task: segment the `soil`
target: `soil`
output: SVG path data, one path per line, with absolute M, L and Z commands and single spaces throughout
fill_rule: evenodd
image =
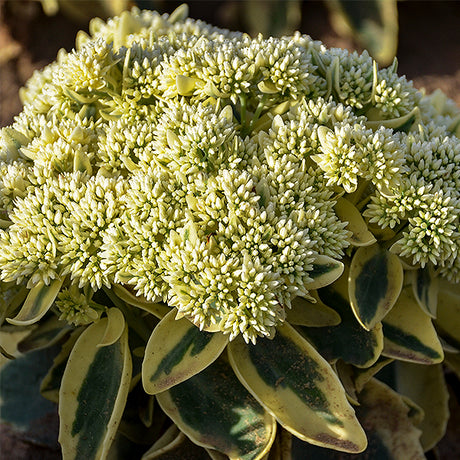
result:
M 0 0 L 0 127 L 9 125 L 21 110 L 18 92 L 34 71 L 53 61 L 60 47 L 70 51 L 73 47 L 75 36 L 79 29 L 87 30 L 89 24 L 75 22 L 60 13 L 51 17 L 44 14 L 40 2 L 21 0 Z M 460 17 L 460 2 L 448 1 L 402 1 L 398 3 L 399 25 L 399 43 L 397 55 L 399 63 L 399 73 L 404 74 L 420 88 L 425 87 L 428 93 L 439 88 L 460 105 L 460 29 L 457 22 Z M 327 47 L 336 46 L 352 50 L 359 49 L 356 43 L 335 33 L 332 29 L 324 1 L 303 1 L 300 31 L 324 42 Z M 54 447 L 36 445 L 6 426 L 0 426 L 0 457 L 6 460 L 49 460 L 61 457 Z M 189 1 L 191 17 L 198 18 L 219 26 L 244 30 L 244 26 L 229 22 L 229 12 L 236 1 Z M 451 399 L 451 411 L 453 416 L 449 425 L 447 437 L 438 445 L 437 453 L 430 453 L 428 458 L 446 459 L 460 458 L 458 379 L 451 377 L 457 392 Z M 159 12 L 170 12 L 183 2 L 143 0 L 147 4 L 155 3 Z M 86 0 L 81 0 L 82 9 Z M 55 421 L 49 425 L 56 426 Z

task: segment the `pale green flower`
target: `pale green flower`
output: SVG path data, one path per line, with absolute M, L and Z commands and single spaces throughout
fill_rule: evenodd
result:
M 260 336 L 271 337 L 297 296 L 309 297 L 314 263 L 319 255 L 340 259 L 349 253 L 351 232 L 335 212 L 338 198 L 346 196 L 379 232 L 389 227 L 395 234 L 385 244 L 413 264 L 434 266 L 450 281 L 459 282 L 460 146 L 458 139 L 459 111 L 440 96 L 424 97 L 392 67 L 380 70 L 368 55 L 327 48 L 304 35 L 268 39 L 220 29 L 183 17 L 183 9 L 170 16 L 134 9 L 106 22 L 92 21 L 89 35 L 80 34 L 73 52 L 61 51 L 56 62 L 35 73 L 21 93 L 24 109 L 12 126 L 0 130 L 0 281 L 30 287 L 64 278 L 64 288 L 55 304 L 63 319 L 77 325 L 97 320 L 101 312 L 91 303 L 89 294 L 119 283 L 149 301 L 164 302 L 201 328 L 224 331 L 232 339 L 240 334 L 252 343 Z
M 76 326 L 86 325 L 98 320 L 106 308 L 89 299 L 89 296 L 82 293 L 74 284 L 70 288 L 61 290 L 54 304 L 59 314 L 59 319 L 67 322 Z

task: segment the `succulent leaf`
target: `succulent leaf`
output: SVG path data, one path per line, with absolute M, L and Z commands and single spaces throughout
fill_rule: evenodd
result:
M 377 245 L 362 247 L 357 250 L 352 260 L 348 277 L 348 281 L 350 301 L 353 311 L 357 319 L 366 330 L 370 330 L 385 317 L 397 300 L 403 286 L 403 269 L 398 257 Z
M 60 320 L 55 316 L 51 316 L 51 317 L 38 324 L 29 335 L 28 335 L 18 343 L 18 351 L 25 353 L 29 351 L 48 347 L 54 345 L 68 333 L 72 328 L 65 322 Z
M 302 297 L 295 297 L 291 303 L 291 307 L 287 312 L 287 320 L 290 324 L 311 327 L 337 326 L 341 321 L 340 315 L 333 309 L 324 304 L 319 298 L 316 292 L 314 291 L 309 293 L 316 302 L 314 303 Z
M 384 347 L 383 354 L 388 357 L 405 361 L 423 364 L 431 364 L 440 363 L 443 359 L 443 352 L 442 347 L 432 323 L 431 318 L 422 311 L 414 297 L 411 288 L 408 287 L 403 289 L 395 305 L 383 321 L 384 343 Z
M 165 305 L 160 303 L 154 302 L 149 301 L 140 295 L 135 295 L 123 286 L 115 284 L 112 287 L 113 292 L 123 301 L 130 305 L 137 307 L 152 314 L 161 320 L 171 309 Z
M 69 357 L 62 379 L 59 395 L 59 408 L 60 424 L 59 441 L 62 447 L 63 459 L 68 460 L 82 458 L 102 460 L 106 458 L 122 415 L 128 394 L 132 368 L 130 351 L 128 345 L 128 333 L 126 327 L 120 338 L 111 345 L 99 347 L 106 330 L 108 322 L 107 318 L 103 318 L 86 329 L 78 339 Z
M 157 399 L 162 409 L 189 438 L 198 445 L 224 453 L 231 459 L 252 460 L 260 459 L 268 452 L 276 434 L 276 422 L 245 389 L 238 381 L 231 368 L 223 359 L 216 361 L 198 374 L 179 384 L 157 395 Z
M 305 288 L 309 290 L 321 288 L 330 284 L 337 280 L 342 274 L 344 270 L 344 264 L 325 255 L 318 255 L 312 263 L 312 269 L 308 276 L 313 279 L 305 285 Z
M 434 322 L 437 329 L 442 337 L 451 345 L 457 348 L 460 348 L 460 295 L 457 294 L 450 291 L 445 290 L 438 296 L 438 302 L 437 317 Z
M 348 222 L 347 227 L 346 228 L 351 232 L 351 236 L 349 240 L 351 245 L 359 247 L 364 246 L 369 246 L 375 243 L 376 239 L 372 233 L 368 229 L 367 225 L 358 209 L 348 200 L 345 198 L 339 197 L 334 208 L 337 215 L 342 221 Z
M 309 343 L 291 326 L 286 324 L 278 328 L 277 333 L 273 339 L 265 339 L 258 342 L 256 347 L 238 338 L 229 344 L 229 358 L 235 372 L 242 383 L 267 410 L 272 413 L 283 427 L 298 437 L 313 444 L 347 452 L 356 453 L 364 450 L 367 443 L 364 433 L 355 417 L 353 410 L 347 401 L 344 390 L 337 376 L 329 365 Z
M 63 376 L 69 356 L 77 340 L 83 331 L 83 328 L 79 328 L 74 330 L 68 339 L 62 346 L 61 350 L 55 357 L 51 366 L 41 382 L 40 389 L 40 394 L 45 398 L 53 402 L 58 403 L 59 399 L 59 392 Z
M 351 309 L 346 288 L 346 280 L 343 276 L 338 283 L 322 289 L 319 293 L 321 300 L 327 305 L 337 311 L 341 318 L 341 323 L 336 326 L 319 328 L 306 327 L 300 327 L 299 331 L 309 340 L 328 361 L 332 362 L 340 358 L 344 361 L 360 368 L 371 366 L 378 358 L 383 348 L 383 339 L 382 326 L 379 322 L 372 330 L 366 331 L 358 322 Z M 344 343 L 348 344 L 345 348 Z
M 365 430 L 369 440 L 369 448 L 357 457 L 361 460 L 400 460 L 405 459 L 424 460 L 425 456 L 419 440 L 420 430 L 414 426 L 409 417 L 409 408 L 401 397 L 389 387 L 373 378 L 360 394 L 360 404 L 357 408 L 357 414 Z M 292 460 L 310 459 L 321 460 L 343 460 L 343 455 L 303 443 L 300 439 L 293 438 L 292 447 Z
M 107 310 L 107 326 L 101 341 L 98 345 L 98 347 L 103 347 L 111 345 L 119 340 L 125 329 L 126 325 L 125 319 L 122 312 L 118 308 L 114 307 Z
M 188 320 L 184 318 L 175 320 L 176 311 L 173 310 L 166 315 L 155 328 L 147 344 L 142 369 L 142 380 L 145 391 L 150 394 L 156 394 L 166 390 L 186 380 L 204 369 L 217 359 L 224 349 L 228 342 L 228 336 L 221 333 L 214 333 L 201 331 Z
M 411 271 L 412 279 L 413 294 L 419 305 L 426 314 L 433 318 L 436 318 L 439 287 L 439 279 L 435 276 L 434 271 L 431 265 L 430 265 L 412 272 Z
M 449 413 L 448 401 L 449 395 L 445 380 L 442 365 L 438 364 L 436 365 L 422 366 L 416 364 L 403 362 L 395 362 L 396 391 L 400 394 L 408 397 L 423 409 L 425 415 L 418 428 L 422 430 L 420 441 L 425 452 L 433 448 L 441 439 L 445 435 Z
M 30 290 L 24 303 L 19 313 L 13 318 L 7 318 L 7 321 L 12 324 L 18 326 L 26 326 L 34 323 L 40 320 L 48 311 L 51 307 L 60 290 L 63 283 L 63 279 L 58 279 L 51 281 L 50 285 L 45 285 L 42 281 Z
M 211 458 L 205 449 L 195 444 L 181 432 L 179 432 L 176 438 L 165 446 L 152 452 L 146 453 L 142 456 L 142 460 L 152 460 L 156 459 L 163 460 L 175 460 L 179 459 L 200 460 L 210 460 Z

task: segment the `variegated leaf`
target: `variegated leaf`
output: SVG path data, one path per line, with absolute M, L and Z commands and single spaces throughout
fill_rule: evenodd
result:
M 239 382 L 228 363 L 221 359 L 216 361 L 198 374 L 179 384 L 157 395 L 157 399 L 162 409 L 189 438 L 198 445 L 224 453 L 231 459 L 248 460 L 260 459 L 268 452 L 276 434 L 276 421 L 252 397 Z
M 170 425 L 149 449 L 142 456 L 141 460 L 150 460 L 156 451 L 158 451 L 164 448 L 174 441 L 180 433 L 180 431 L 176 425 Z
M 409 409 L 403 399 L 386 385 L 373 378 L 359 395 L 360 405 L 357 410 L 367 433 L 369 433 L 369 438 L 378 438 L 378 445 L 391 454 L 386 458 L 397 459 L 425 460 L 425 457 L 419 440 L 420 430 L 414 427 L 409 417 Z
M 22 353 L 47 347 L 54 345 L 72 329 L 70 325 L 64 321 L 61 321 L 54 315 L 44 321 L 40 322 L 33 331 L 18 343 L 18 350 Z
M 64 460 L 80 459 L 95 460 L 102 460 L 106 458 L 121 418 L 128 394 L 132 371 L 131 356 L 129 351 L 127 327 L 118 340 L 111 345 L 98 347 L 101 342 L 107 328 L 108 318 L 103 318 L 86 329 L 78 339 L 71 353 L 63 376 L 59 394 L 59 406 L 60 426 L 59 441 L 62 447 L 63 456 Z
M 353 405 L 357 405 L 359 404 L 357 399 L 356 388 L 354 380 L 354 366 L 348 364 L 341 360 L 336 361 L 332 366 L 338 376 L 345 391 L 347 396 L 348 401 Z
M 256 345 L 246 344 L 240 336 L 230 343 L 228 347 L 230 361 L 239 379 L 261 404 L 274 415 L 282 426 L 299 438 L 314 444 L 347 452 L 356 453 L 364 450 L 367 443 L 365 435 L 355 416 L 354 412 L 347 400 L 345 392 L 337 376 L 331 367 L 305 339 L 288 324 L 278 327 L 274 339 L 259 339 Z
M 355 369 L 354 374 L 354 382 L 357 392 L 360 392 L 369 381 L 387 365 L 393 362 L 393 359 L 384 357 L 381 356 L 373 365 L 367 368 Z
M 452 283 L 442 278 L 438 278 L 439 290 L 442 292 L 446 292 L 446 291 L 459 297 L 460 297 L 460 283 Z
M 437 317 L 434 322 L 441 336 L 445 339 L 447 343 L 459 349 L 460 349 L 460 296 L 449 290 L 444 289 L 439 293 L 438 302 Z
M 403 289 L 394 307 L 387 315 L 383 321 L 384 343 L 383 355 L 400 360 L 424 364 L 434 364 L 443 361 L 443 351 L 430 317 L 423 312 L 415 299 L 411 288 L 409 287 Z
M 416 271 L 411 272 L 412 278 L 412 284 L 414 296 L 422 310 L 428 315 L 433 318 L 436 318 L 439 286 L 438 279 L 435 275 L 432 266 L 427 266 Z
M 382 126 L 386 128 L 392 129 L 395 131 L 408 132 L 415 120 L 420 114 L 420 109 L 416 106 L 412 111 L 400 117 L 391 119 L 382 119 L 381 114 L 377 113 L 367 113 L 368 120 L 369 121 L 365 122 L 366 127 L 373 129 L 377 129 Z
M 51 364 L 58 350 L 57 346 L 33 351 L 19 356 L 3 364 L 0 356 L 0 425 L 8 424 L 12 430 L 18 430 L 28 433 L 29 443 L 41 442 L 36 438 L 37 432 L 36 428 L 48 416 L 56 411 L 55 405 L 41 397 L 39 390 L 39 384 L 44 375 Z M 13 343 L 4 343 L 5 337 L 0 337 L 0 342 L 11 353 L 15 355 L 13 334 L 8 334 L 6 338 L 11 339 Z M 7 459 L 2 450 L 4 438 L 0 444 L 0 458 Z M 43 433 L 45 438 L 50 438 L 49 433 Z
M 364 428 L 369 440 L 369 445 L 366 451 L 358 455 L 345 455 L 310 445 L 296 438 L 292 438 L 292 460 L 351 460 L 355 459 L 364 460 L 426 460 L 419 440 L 420 432 L 412 423 L 408 415 L 409 409 L 401 397 L 387 386 L 373 378 L 366 386 L 360 395 L 360 404 L 356 409 L 357 415 Z
M 341 276 L 344 270 L 344 266 L 341 262 L 324 255 L 317 256 L 312 264 L 312 270 L 308 274 L 312 281 L 306 284 L 305 287 L 308 290 L 319 289 L 332 283 Z
M 0 282 L 0 326 L 2 326 L 6 317 L 14 315 L 19 307 L 24 301 L 29 291 L 26 287 L 18 285 L 15 283 L 6 283 Z
M 152 452 L 143 455 L 142 460 L 152 460 L 156 459 L 161 460 L 176 460 L 180 459 L 195 460 L 211 460 L 211 458 L 204 448 L 198 446 L 188 439 L 183 433 L 179 432 L 176 438 L 165 446 Z
M 321 300 L 338 312 L 341 318 L 341 324 L 332 327 L 312 328 L 299 327 L 299 331 L 310 341 L 312 342 L 324 358 L 331 362 L 341 359 L 358 367 L 370 367 L 378 358 L 383 348 L 383 339 L 382 326 L 379 322 L 370 332 L 363 329 L 354 316 L 346 296 L 346 279 L 342 278 L 332 286 L 322 289 L 319 293 Z
M 341 220 L 348 223 L 346 228 L 352 233 L 351 237 L 349 239 L 350 244 L 354 246 L 368 246 L 373 244 L 377 241 L 374 236 L 368 229 L 367 225 L 358 209 L 348 200 L 345 198 L 339 197 L 334 208 L 337 216 Z
M 317 300 L 315 304 L 304 298 L 300 297 L 295 297 L 291 303 L 291 308 L 287 310 L 287 321 L 291 324 L 312 327 L 334 326 L 340 324 L 341 318 L 337 312 L 323 303 L 319 298 L 316 292 L 314 291 L 309 293 Z
M 175 320 L 176 313 L 174 309 L 165 316 L 155 328 L 147 344 L 142 369 L 142 380 L 145 391 L 150 394 L 155 394 L 163 391 L 186 380 L 201 371 L 219 357 L 228 342 L 228 337 L 221 333 L 213 333 L 202 331 L 185 318 Z
M 161 410 L 155 402 L 155 397 L 145 393 L 141 385 L 131 386 L 125 409 L 117 431 L 117 436 L 121 435 L 125 439 L 135 444 L 148 446 L 153 444 L 170 424 L 168 417 Z M 111 453 L 108 457 L 111 458 Z
M 380 64 L 386 65 L 390 64 L 396 53 L 398 38 L 398 13 L 396 0 L 369 0 L 365 2 L 358 2 L 339 0 L 331 0 L 326 3 L 331 13 L 331 18 L 332 25 L 337 32 L 339 36 L 352 36 L 354 40 L 364 49 L 368 50 L 371 56 L 377 60 Z
M 418 427 L 422 430 L 420 441 L 425 451 L 432 449 L 441 439 L 445 434 L 449 417 L 449 411 L 448 402 L 449 396 L 441 364 L 428 366 L 422 366 L 417 364 L 407 363 L 399 361 L 395 363 L 396 375 L 396 390 L 400 394 L 408 397 L 423 409 L 425 416 Z
M 401 291 L 403 282 L 403 269 L 397 256 L 382 248 L 377 245 L 360 248 L 356 251 L 351 264 L 348 279 L 348 285 L 350 301 L 353 311 L 360 324 L 367 330 L 371 329 L 384 318 L 394 305 Z
M 101 341 L 98 345 L 98 347 L 103 347 L 111 345 L 119 340 L 125 329 L 126 324 L 122 311 L 115 307 L 107 310 L 107 326 Z
M 460 380 L 460 353 L 450 353 L 446 352 L 445 357 L 445 362 L 446 364 L 457 376 Z
M 43 379 L 40 388 L 40 392 L 43 397 L 53 402 L 57 403 L 59 399 L 59 390 L 61 385 L 62 377 L 64 373 L 70 353 L 77 340 L 83 331 L 83 328 L 79 328 L 74 331 L 63 345 L 60 352 L 55 357 L 52 365 Z
M 152 314 L 161 320 L 171 309 L 163 303 L 152 302 L 148 301 L 145 297 L 139 296 L 134 295 L 133 293 L 123 286 L 116 284 L 112 286 L 112 291 L 124 302 L 128 304 L 139 308 Z
M 61 288 L 63 281 L 62 279 L 53 280 L 48 286 L 41 282 L 31 289 L 19 313 L 13 318 L 8 318 L 7 321 L 12 324 L 18 326 L 24 326 L 32 324 L 41 319 L 48 311 L 51 307 Z

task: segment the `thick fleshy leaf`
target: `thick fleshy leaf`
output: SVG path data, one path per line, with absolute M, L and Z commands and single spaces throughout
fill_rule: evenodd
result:
M 126 323 L 122 312 L 117 308 L 110 308 L 107 312 L 107 326 L 101 341 L 98 345 L 100 347 L 108 346 L 113 344 L 120 338 L 124 331 Z
M 110 346 L 98 347 L 107 328 L 108 318 L 103 318 L 86 329 L 78 339 L 70 355 L 62 380 L 59 396 L 59 405 L 60 427 L 59 441 L 62 447 L 63 458 L 67 460 L 84 458 L 89 460 L 94 459 L 102 460 L 106 457 L 120 421 L 128 394 L 132 368 L 131 357 L 129 350 L 127 328 L 118 340 Z
M 274 339 L 259 339 L 255 345 L 247 344 L 239 337 L 230 343 L 228 347 L 230 361 L 239 379 L 261 404 L 274 415 L 282 426 L 296 436 L 311 443 L 338 450 L 356 453 L 364 450 L 367 443 L 365 435 L 355 416 L 354 412 L 347 400 L 345 392 L 335 372 L 308 341 L 303 338 L 292 326 L 285 324 L 278 327 Z
M 53 280 L 48 286 L 41 282 L 31 289 L 19 313 L 13 318 L 8 318 L 7 321 L 12 324 L 18 326 L 24 326 L 32 324 L 41 319 L 48 311 L 52 305 L 60 290 L 63 282 L 62 279 Z
M 26 432 L 31 430 L 48 414 L 56 411 L 55 405 L 41 397 L 39 390 L 39 384 L 52 362 L 54 357 L 58 351 L 58 347 L 53 347 L 30 352 L 7 362 L 0 369 L 0 423 L 7 423 L 15 429 Z M 0 444 L 0 458 L 4 458 L 1 454 L 2 449 Z M 15 354 L 13 350 L 9 349 Z
M 460 349 L 460 295 L 448 290 L 443 289 L 440 293 L 438 299 L 437 317 L 434 322 L 441 336 L 451 345 Z
M 145 445 L 146 447 L 156 442 L 160 436 L 170 424 L 170 420 L 159 407 L 156 403 L 155 397 L 145 393 L 141 385 L 136 385 L 130 390 L 125 409 L 117 431 L 117 434 L 137 445 Z
M 334 208 L 336 213 L 340 220 L 348 223 L 346 228 L 352 233 L 351 237 L 349 239 L 350 244 L 354 246 L 368 246 L 373 244 L 377 241 L 374 236 L 368 229 L 367 225 L 358 209 L 347 199 L 339 197 Z
M 420 111 L 419 107 L 415 107 L 412 111 L 400 117 L 392 119 L 385 119 L 381 118 L 380 114 L 376 114 L 368 112 L 366 115 L 369 121 L 365 122 L 366 127 L 373 129 L 377 129 L 382 126 L 386 128 L 392 129 L 395 131 L 408 132 L 417 117 L 419 117 Z
M 447 353 L 446 351 L 445 358 L 445 362 L 446 364 L 457 376 L 460 380 L 460 353 Z
M 175 439 L 167 445 L 148 454 L 147 453 L 143 455 L 142 460 L 152 460 L 156 459 L 161 460 L 176 460 L 180 459 L 193 460 L 211 460 L 211 458 L 204 448 L 198 446 L 188 439 L 183 433 L 179 432 Z
M 357 392 L 361 392 L 364 387 L 371 379 L 373 377 L 384 368 L 384 367 L 393 362 L 393 359 L 384 357 L 381 356 L 373 365 L 367 368 L 355 369 L 354 376 L 354 382 Z
M 334 326 L 340 324 L 341 320 L 340 315 L 334 310 L 323 303 L 319 298 L 316 292 L 314 291 L 309 293 L 317 300 L 315 304 L 302 297 L 296 297 L 291 303 L 291 308 L 287 312 L 287 321 L 291 324 L 312 327 Z
M 299 331 L 308 339 L 329 362 L 333 362 L 339 359 L 359 367 L 370 367 L 378 358 L 383 348 L 383 336 L 381 323 L 377 324 L 371 331 L 366 331 L 357 321 L 346 298 L 347 294 L 346 278 L 342 278 L 332 286 L 322 289 L 319 293 L 321 300 L 338 312 L 342 320 L 340 324 L 332 327 L 314 328 L 299 327 Z
M 460 283 L 451 283 L 446 280 L 442 278 L 438 278 L 439 290 L 442 292 L 446 292 L 446 291 L 459 297 L 460 297 Z
M 357 319 L 366 330 L 370 330 L 385 317 L 397 300 L 402 288 L 403 280 L 403 268 L 397 256 L 382 248 L 377 245 L 372 246 L 360 248 L 356 251 L 351 263 L 348 279 L 349 296 L 351 305 Z
M 269 453 L 268 453 L 260 460 L 291 460 L 291 447 L 292 439 L 293 435 L 289 432 L 278 425 L 276 436 Z M 220 458 L 215 460 L 221 460 Z
M 79 328 L 74 331 L 63 345 L 60 352 L 55 357 L 52 365 L 43 379 L 40 388 L 40 392 L 43 397 L 53 402 L 58 402 L 59 398 L 59 390 L 61 385 L 62 377 L 64 373 L 70 353 L 77 340 L 83 331 L 83 328 Z
M 331 0 L 326 3 L 331 13 L 331 19 L 332 25 L 336 30 L 340 36 L 352 36 L 354 40 L 358 42 L 363 49 L 367 49 L 372 57 L 376 59 L 381 64 L 386 65 L 390 64 L 396 53 L 398 38 L 398 17 L 397 4 L 396 0 L 368 0 L 365 2 L 359 2 L 343 0 Z
M 6 317 L 14 315 L 19 307 L 24 301 L 29 291 L 26 287 L 17 285 L 16 283 L 6 283 L 0 282 L 0 326 L 2 326 Z
M 119 285 L 113 285 L 112 288 L 113 292 L 123 301 L 130 305 L 137 307 L 152 314 L 161 320 L 171 309 L 165 305 L 161 303 L 153 302 L 148 301 L 145 297 L 135 295 L 123 286 Z
M 313 280 L 304 286 L 307 290 L 318 289 L 328 285 L 337 280 L 342 274 L 344 270 L 344 266 L 341 262 L 324 255 L 317 256 L 312 264 L 312 269 L 309 273 L 309 277 Z
M 341 360 L 339 360 L 331 366 L 333 367 L 340 380 L 349 401 L 353 405 L 358 405 L 359 403 L 357 399 L 356 389 L 353 377 L 355 368 L 351 365 L 346 363 Z
M 239 382 L 228 363 L 221 358 L 198 374 L 183 382 L 156 396 L 161 408 L 192 441 L 203 447 L 216 450 L 227 455 L 230 459 L 251 460 L 261 459 L 269 450 L 276 433 L 276 420 L 260 406 Z
M 439 286 L 438 279 L 435 275 L 432 266 L 427 266 L 416 271 L 411 272 L 413 292 L 415 298 L 422 309 L 425 313 L 433 318 L 436 318 Z
M 141 460 L 150 460 L 151 457 L 155 452 L 164 448 L 171 443 L 176 439 L 180 432 L 178 428 L 174 423 L 168 427 L 155 443 L 144 453 Z
M 292 460 L 352 460 L 356 459 L 363 460 L 426 460 L 419 441 L 420 431 L 414 427 L 408 415 L 409 409 L 402 398 L 387 386 L 372 378 L 360 395 L 360 405 L 356 409 L 357 415 L 365 430 L 369 441 L 368 449 L 357 456 L 338 453 L 307 444 L 296 438 L 292 438 Z
M 218 358 L 228 342 L 228 336 L 221 333 L 213 333 L 202 331 L 185 318 L 175 320 L 176 312 L 173 310 L 165 316 L 155 328 L 147 344 L 142 369 L 142 380 L 145 391 L 150 394 L 156 394 L 184 381 L 201 371 Z
M 73 328 L 64 321 L 61 321 L 54 315 L 44 321 L 40 322 L 35 329 L 33 329 L 31 333 L 18 343 L 18 350 L 22 353 L 43 348 L 54 345 L 57 342 Z
M 420 434 L 420 430 L 414 427 L 409 416 L 409 409 L 402 397 L 386 385 L 373 378 L 366 386 L 359 396 L 360 400 L 360 405 L 358 409 L 359 417 L 363 424 L 370 439 L 374 437 L 378 439 L 381 446 L 386 449 L 390 455 L 385 458 L 398 459 L 407 459 L 420 460 L 425 459 L 419 439 Z
M 395 362 L 396 376 L 396 390 L 401 394 L 408 397 L 423 409 L 425 416 L 418 427 L 422 430 L 420 441 L 425 451 L 432 449 L 440 440 L 445 434 L 449 417 L 449 411 L 448 402 L 449 396 L 444 377 L 443 369 L 441 364 L 428 366 L 423 366 L 416 364 L 401 362 Z
M 443 351 L 430 317 L 423 312 L 415 299 L 411 288 L 408 287 L 403 289 L 395 305 L 383 321 L 384 343 L 384 349 L 382 353 L 386 356 L 400 360 L 424 364 L 431 364 L 440 363 L 443 359 Z

